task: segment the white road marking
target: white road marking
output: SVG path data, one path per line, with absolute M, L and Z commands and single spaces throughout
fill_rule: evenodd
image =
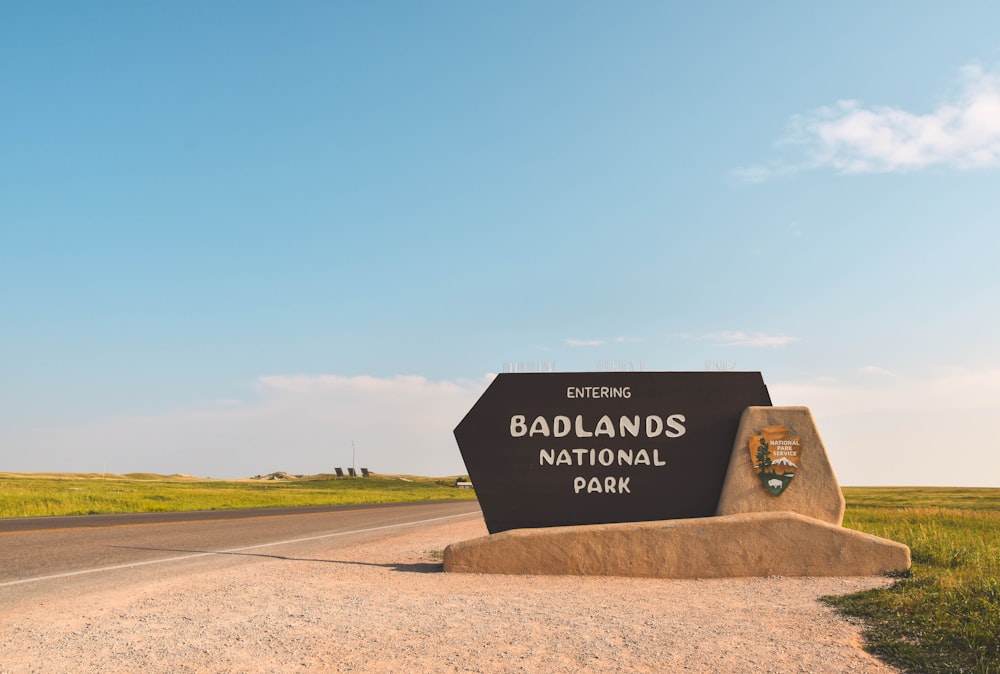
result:
M 186 555 L 160 559 L 134 562 L 36 577 L 4 582 L 0 582 L 0 587 L 6 587 L 42 581 L 59 579 L 89 574 L 185 560 L 214 555 L 235 553 L 267 547 L 284 545 L 354 534 L 358 534 L 422 524 L 479 514 L 479 510 L 471 512 L 433 518 L 404 523 L 331 533 L 295 539 L 272 542 L 216 551 L 194 553 Z

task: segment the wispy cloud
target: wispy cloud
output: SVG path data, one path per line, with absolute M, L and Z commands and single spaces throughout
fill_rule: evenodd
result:
M 298 375 L 270 375 L 258 379 L 245 401 L 229 400 L 154 416 L 110 418 L 75 427 L 29 430 L 10 437 L 0 428 L 0 446 L 18 446 L 29 450 L 32 456 L 20 470 L 95 471 L 106 465 L 111 472 L 184 473 L 220 477 L 241 477 L 278 470 L 294 473 L 331 472 L 335 466 L 348 467 L 352 458 L 352 443 L 356 443 L 358 464 L 379 472 L 448 475 L 465 471 L 452 431 L 492 380 L 490 375 L 474 381 L 433 381 L 420 376 L 380 376 Z
M 829 416 L 856 415 L 876 415 L 888 412 L 903 411 L 940 419 L 942 427 L 955 429 L 944 415 L 960 412 L 981 414 L 984 422 L 991 422 L 997 415 L 990 413 L 982 415 L 983 410 L 1000 410 L 1000 370 L 949 372 L 920 378 L 895 374 L 879 378 L 818 379 L 810 382 L 768 382 L 774 405 L 805 405 L 819 409 Z M 923 424 L 920 429 L 925 430 L 929 424 Z
M 566 345 L 573 347 L 593 347 L 605 345 L 606 340 L 600 339 L 581 339 L 567 338 L 565 341 Z
M 564 342 L 567 346 L 574 347 L 596 347 L 606 345 L 610 343 L 619 344 L 632 344 L 646 341 L 640 338 L 624 336 L 618 336 L 609 341 L 606 339 L 587 339 L 567 338 Z
M 845 100 L 792 117 L 788 136 L 779 144 L 800 149 L 805 157 L 791 162 L 777 162 L 764 166 L 741 167 L 733 171 L 734 178 L 746 183 L 760 183 L 779 175 L 805 170 L 830 168 L 844 174 L 907 172 L 933 167 L 961 169 L 994 168 L 1000 165 L 1000 72 L 989 72 L 976 64 L 962 69 L 957 93 L 930 112 L 920 113 L 885 105 L 868 105 L 856 100 Z
M 881 367 L 873 365 L 867 365 L 862 367 L 858 370 L 860 373 L 873 375 L 891 377 L 896 375 L 890 371 Z
M 762 166 L 749 166 L 747 167 L 738 167 L 732 171 L 732 175 L 737 181 L 749 184 L 757 184 L 765 182 L 774 175 L 776 169 Z
M 703 335 L 695 338 L 700 340 L 712 341 L 722 346 L 761 347 L 781 347 L 796 342 L 800 338 L 783 335 L 770 335 L 760 332 L 750 333 L 739 331 L 724 332 L 726 331 Z
M 973 371 L 950 367 L 919 378 L 902 375 L 868 377 L 849 376 L 843 381 L 817 380 L 809 382 L 769 381 L 768 388 L 774 405 L 804 405 L 811 409 L 840 482 L 846 485 L 901 485 L 1000 486 L 1000 455 L 989 440 L 994 434 L 994 421 L 1000 414 L 1000 370 Z M 879 374 L 886 370 L 869 367 L 859 374 Z M 941 461 L 942 451 L 950 460 Z

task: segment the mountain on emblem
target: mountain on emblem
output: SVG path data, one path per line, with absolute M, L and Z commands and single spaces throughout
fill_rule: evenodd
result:
M 784 426 L 768 426 L 750 437 L 749 450 L 753 467 L 766 491 L 773 496 L 781 495 L 794 477 L 801 461 L 800 457 L 801 441 L 799 437 L 792 437 L 792 431 Z

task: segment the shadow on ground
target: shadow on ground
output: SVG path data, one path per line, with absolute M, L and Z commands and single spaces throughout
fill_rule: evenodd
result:
M 269 558 L 285 561 L 368 566 L 386 568 L 403 573 L 434 573 L 443 572 L 443 562 L 393 563 L 377 563 L 347 560 L 338 560 L 290 557 L 282 555 L 233 551 L 222 551 L 158 548 L 127 546 L 108 546 L 118 549 L 138 550 L 160 552 L 179 553 L 197 556 L 207 556 L 212 555 Z

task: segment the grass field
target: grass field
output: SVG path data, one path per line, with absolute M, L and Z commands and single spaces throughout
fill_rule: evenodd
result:
M 109 475 L 61 475 L 0 473 L 0 518 L 169 511 L 181 511 L 395 502 L 452 499 L 474 499 L 473 490 L 454 488 L 455 478 L 434 478 L 374 476 L 368 478 L 342 479 L 325 475 L 283 480 L 217 480 L 147 474 Z
M 865 619 L 867 647 L 883 659 L 910 672 L 932 673 L 973 672 L 981 674 L 1000 673 L 1000 489 L 914 488 L 844 488 L 847 505 L 844 526 L 905 543 L 910 547 L 914 566 L 890 588 L 825 599 L 846 614 Z

